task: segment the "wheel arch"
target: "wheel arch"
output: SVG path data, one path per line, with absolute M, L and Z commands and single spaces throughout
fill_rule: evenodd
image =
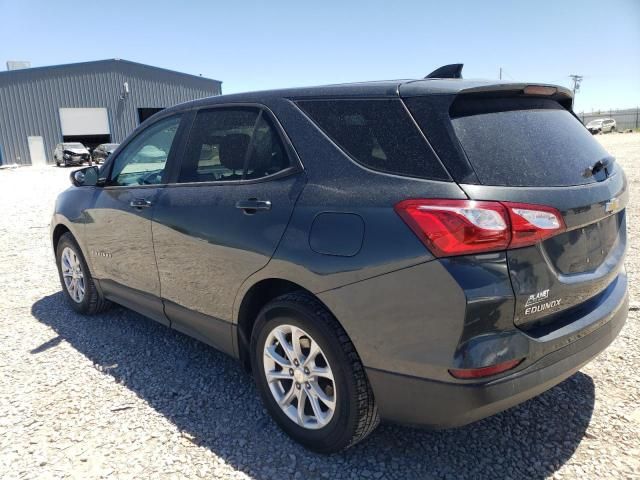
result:
M 243 296 L 237 311 L 236 320 L 236 328 L 235 338 L 238 357 L 241 363 L 247 372 L 251 371 L 249 351 L 252 331 L 259 312 L 268 302 L 282 295 L 296 291 L 302 291 L 313 297 L 319 302 L 333 315 L 333 313 L 320 298 L 308 289 L 298 283 L 288 280 L 280 278 L 267 278 L 259 281 L 252 285 Z
M 65 224 L 59 223 L 61 224 L 56 225 L 52 233 L 52 245 L 55 253 L 56 248 L 60 239 L 65 233 L 71 233 L 75 237 L 69 228 Z

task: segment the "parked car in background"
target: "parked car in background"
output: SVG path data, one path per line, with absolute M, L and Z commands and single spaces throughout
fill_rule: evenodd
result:
M 380 420 L 442 428 L 467 424 L 532 398 L 572 375 L 611 343 L 625 323 L 628 307 L 627 278 L 624 267 L 628 186 L 623 170 L 572 114 L 572 92 L 560 86 L 464 80 L 454 77 L 325 86 L 211 97 L 165 109 L 133 134 L 100 168 L 90 167 L 72 173 L 73 186 L 59 195 L 51 223 L 51 237 L 62 288 L 69 305 L 80 314 L 95 314 L 115 301 L 237 357 L 252 374 L 267 410 L 286 433 L 309 448 L 326 453 L 350 447 L 372 432 Z M 242 408 L 231 393 L 228 402 Z
M 94 162 L 99 163 L 103 163 L 120 144 L 114 143 L 107 143 L 105 144 L 100 144 L 93 150 L 92 154 L 92 158 Z
M 54 160 L 57 166 L 79 165 L 90 161 L 91 155 L 88 149 L 81 143 L 74 142 L 72 143 L 61 143 L 57 144 L 54 150 Z
M 614 119 L 607 118 L 603 119 L 599 119 L 593 120 L 586 124 L 586 128 L 593 134 L 611 132 L 616 130 L 616 122 Z

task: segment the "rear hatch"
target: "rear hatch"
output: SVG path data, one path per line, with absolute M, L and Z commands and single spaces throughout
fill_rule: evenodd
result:
M 623 171 L 570 111 L 571 97 L 561 89 L 510 85 L 464 91 L 457 94 L 415 96 L 416 86 L 400 91 L 408 108 L 447 168 L 470 199 L 525 203 L 553 207 L 559 211 L 566 227 L 565 231 L 532 246 L 507 250 L 507 262 L 516 300 L 514 321 L 517 326 L 532 333 L 551 324 L 568 322 L 579 316 L 614 284 L 622 264 L 626 245 L 625 207 L 628 200 L 627 184 Z

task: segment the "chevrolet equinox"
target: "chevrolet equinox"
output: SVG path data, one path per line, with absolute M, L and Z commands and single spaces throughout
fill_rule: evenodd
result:
M 182 104 L 159 112 L 136 129 L 100 167 L 88 167 L 71 173 L 72 186 L 58 197 L 50 230 L 63 292 L 73 310 L 90 316 L 116 302 L 236 357 L 253 376 L 267 410 L 286 433 L 310 449 L 325 453 L 343 450 L 368 436 L 381 420 L 440 428 L 468 424 L 534 397 L 572 375 L 613 341 L 626 320 L 628 299 L 625 269 L 627 181 L 621 168 L 572 113 L 572 93 L 560 86 L 463 80 L 456 69 L 443 68 L 424 79 L 362 83 L 217 96 Z

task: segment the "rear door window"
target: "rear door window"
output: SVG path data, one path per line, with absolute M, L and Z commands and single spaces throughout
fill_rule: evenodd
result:
M 258 179 L 271 175 L 289 167 L 289 161 L 277 132 L 265 113 L 255 108 L 218 108 L 198 112 L 190 132 L 178 179 L 178 183 L 205 182 L 217 182 Z
M 509 102 L 502 100 L 494 104 L 490 101 L 478 102 L 469 108 L 460 105 L 451 109 L 453 130 L 481 183 L 486 185 L 507 186 L 568 186 L 592 183 L 603 178 L 591 174 L 591 167 L 600 160 L 610 160 L 609 174 L 613 168 L 613 160 L 606 151 L 571 113 L 555 102 L 536 102 L 535 108 L 527 108 L 526 103 L 520 102 L 510 108 Z
M 449 176 L 413 122 L 399 99 L 381 99 L 351 100 L 333 99 L 331 100 L 306 100 L 297 102 L 298 106 L 345 152 L 357 162 L 371 169 L 399 175 L 439 180 L 450 180 Z

